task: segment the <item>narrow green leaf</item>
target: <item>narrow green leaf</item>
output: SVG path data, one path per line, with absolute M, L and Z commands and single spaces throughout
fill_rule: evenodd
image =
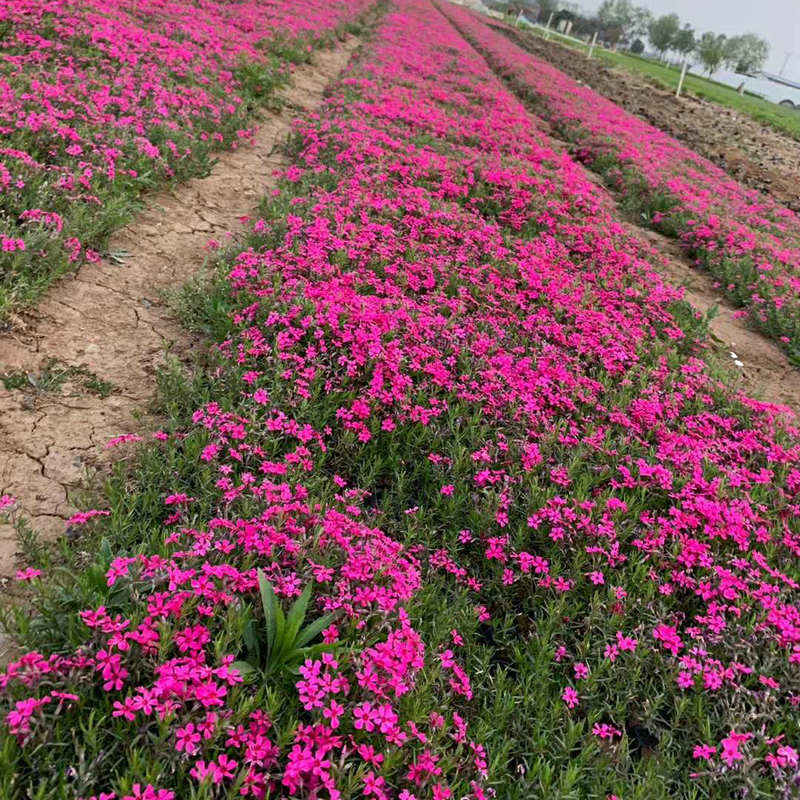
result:
M 312 592 L 312 585 L 310 581 L 292 606 L 287 617 L 286 624 L 286 640 L 289 645 L 294 645 L 296 639 L 305 618 Z
M 257 574 L 261 599 L 265 618 L 266 634 L 266 658 L 268 659 L 275 643 L 277 632 L 277 615 L 276 611 L 280 611 L 274 592 L 272 585 L 266 579 L 262 571 L 259 569 Z
M 253 619 L 248 619 L 243 628 L 243 637 L 250 658 L 255 660 L 260 663 L 261 658 L 259 637 L 256 632 L 255 623 Z
M 297 637 L 295 641 L 295 647 L 300 648 L 307 644 L 320 634 L 322 630 L 332 623 L 336 617 L 336 613 L 330 613 L 321 617 L 304 628 Z
M 276 647 L 278 642 L 282 643 L 284 638 L 286 625 L 286 619 L 282 608 L 275 597 L 275 614 L 276 630 L 275 637 Z
M 248 662 L 244 661 L 236 661 L 231 665 L 233 669 L 238 670 L 241 674 L 244 682 L 250 682 L 258 675 L 258 669 Z

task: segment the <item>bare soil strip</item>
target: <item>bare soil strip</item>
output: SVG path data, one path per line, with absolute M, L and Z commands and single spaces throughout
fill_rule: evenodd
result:
M 649 253 L 647 260 L 655 272 L 672 285 L 684 287 L 684 299 L 702 314 L 715 311 L 707 326 L 713 338 L 711 343 L 721 362 L 727 362 L 736 380 L 735 388 L 758 400 L 789 407 L 800 418 L 800 371 L 792 365 L 784 352 L 772 339 L 749 327 L 746 320 L 734 316 L 736 309 L 715 286 L 715 279 L 707 271 L 695 267 L 684 253 L 678 241 L 651 229 L 627 220 L 625 212 L 619 207 L 617 215 L 632 236 L 642 241 Z M 603 190 L 612 204 L 617 205 L 615 193 L 605 182 L 601 176 L 582 165 L 585 176 Z M 571 145 L 550 132 L 546 120 L 541 119 L 542 129 L 548 131 L 548 140 L 554 149 L 569 152 Z
M 585 177 L 604 191 L 610 203 L 617 207 L 617 215 L 632 236 L 640 240 L 645 247 L 647 261 L 661 278 L 674 286 L 684 287 L 684 299 L 702 314 L 715 310 L 708 327 L 713 338 L 711 343 L 721 362 L 727 362 L 736 381 L 735 388 L 758 400 L 789 407 L 800 417 L 800 370 L 793 366 L 783 351 L 772 339 L 749 327 L 746 320 L 734 316 L 736 309 L 714 285 L 715 280 L 707 271 L 695 267 L 683 251 L 678 241 L 627 219 L 624 211 L 619 207 L 613 189 L 607 186 L 602 176 L 581 164 Z M 571 144 L 558 138 L 544 118 L 536 117 L 548 137 L 548 143 L 557 151 L 570 151 Z
M 714 279 L 706 272 L 692 266 L 682 252 L 678 242 L 652 230 L 631 225 L 633 232 L 653 246 L 656 256 L 651 261 L 655 270 L 668 282 L 685 288 L 685 300 L 703 314 L 716 307 L 716 315 L 710 320 L 709 329 L 716 341 L 715 348 L 721 361 L 726 361 L 739 378 L 736 387 L 750 396 L 768 402 L 789 407 L 800 416 L 800 371 L 791 364 L 783 351 L 771 339 L 748 327 L 745 320 L 740 320 L 733 316 L 735 308 L 723 298 L 722 292 L 714 287 Z
M 148 197 L 146 210 L 113 237 L 108 252 L 128 255 L 83 266 L 77 274 L 58 283 L 17 330 L 0 338 L 0 374 L 7 377 L 0 385 L 0 493 L 18 497 L 21 512 L 45 541 L 65 533 L 65 521 L 77 510 L 72 503 L 89 475 L 103 470 L 111 460 L 105 443 L 119 434 L 142 433 L 148 428 L 139 415 L 153 397 L 155 374 L 169 351 L 179 357 L 191 351 L 192 339 L 159 298 L 165 288 L 181 286 L 203 267 L 209 241 L 241 228 L 241 218 L 252 215 L 261 197 L 274 181 L 273 173 L 289 161 L 274 148 L 284 141 L 298 112 L 312 111 L 321 104 L 325 87 L 344 69 L 359 41 L 354 36 L 333 50 L 315 51 L 312 64 L 295 68 L 282 113 L 265 115 L 253 143 L 222 153 L 211 174 Z M 10 525 L 0 525 L 0 581 L 14 573 L 17 547 L 16 533 Z

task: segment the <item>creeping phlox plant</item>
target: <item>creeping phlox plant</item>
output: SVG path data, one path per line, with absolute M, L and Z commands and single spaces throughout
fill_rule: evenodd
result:
M 15 305 L 33 299 L 57 274 L 86 259 L 95 260 L 107 234 L 124 220 L 139 192 L 165 179 L 207 172 L 211 148 L 232 145 L 253 135 L 247 118 L 254 104 L 288 76 L 289 62 L 307 59 L 309 49 L 324 42 L 368 7 L 368 0 L 294 0 L 288 3 L 140 0 L 69 2 L 65 0 L 9 0 L 0 7 L 0 317 Z
M 720 169 L 668 135 L 534 57 L 464 9 L 447 9 L 447 13 L 487 57 L 494 68 L 570 142 L 576 157 L 604 175 L 611 185 L 622 193 L 624 206 L 656 229 L 679 239 L 687 253 L 717 278 L 719 286 L 743 311 L 757 328 L 774 337 L 800 366 L 800 222 L 794 212 L 755 190 L 748 189 Z
M 792 796 L 798 785 L 798 737 L 800 434 L 789 411 L 730 392 L 702 360 L 703 321 L 651 270 L 644 247 L 615 218 L 611 201 L 567 155 L 555 152 L 533 118 L 429 0 L 407 0 L 388 14 L 317 116 L 298 123 L 291 145 L 295 160 L 244 243 L 219 257 L 220 279 L 185 295 L 192 320 L 219 338 L 210 365 L 192 386 L 165 384 L 175 430 L 142 449 L 137 467 L 111 484 L 109 516 L 85 517 L 97 529 L 73 573 L 29 574 L 39 615 L 20 620 L 22 641 L 40 648 L 11 663 L 1 681 L 7 701 L 0 787 L 10 796 L 180 799 L 184 797 L 429 798 Z

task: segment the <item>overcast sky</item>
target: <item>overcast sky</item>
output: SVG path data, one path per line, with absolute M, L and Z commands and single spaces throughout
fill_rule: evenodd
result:
M 791 55 L 785 73 L 787 77 L 800 80 L 800 0 L 634 0 L 635 4 L 647 7 L 655 14 L 677 13 L 683 22 L 689 22 L 699 34 L 708 30 L 729 35 L 750 32 L 757 33 L 770 42 L 770 56 L 765 66 L 767 70 L 779 72 L 788 51 Z M 601 0 L 578 0 L 580 6 L 594 12 Z

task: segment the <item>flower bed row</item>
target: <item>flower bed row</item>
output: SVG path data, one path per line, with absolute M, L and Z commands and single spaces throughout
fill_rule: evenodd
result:
M 800 366 L 800 222 L 794 212 L 757 191 L 746 188 L 716 166 L 655 127 L 633 115 L 551 66 L 541 61 L 464 9 L 447 9 L 447 13 L 488 58 L 493 67 L 571 143 L 576 157 L 604 175 L 611 185 L 623 194 L 623 206 L 659 231 L 678 238 L 689 255 L 713 274 L 726 294 L 738 305 L 758 329 L 774 337 Z
M 140 192 L 166 179 L 206 173 L 210 166 L 209 151 L 250 138 L 250 116 L 257 101 L 266 98 L 289 74 L 289 62 L 307 58 L 310 47 L 322 44 L 367 9 L 369 0 L 295 0 L 285 3 L 142 0 L 91 0 L 77 5 L 66 0 L 9 0 L 0 11 L 0 318 L 17 305 L 31 301 L 60 273 L 86 259 L 95 260 L 107 234 L 125 220 Z
M 186 292 L 192 318 L 220 336 L 215 359 L 191 386 L 164 379 L 173 424 L 110 489 L 109 510 L 71 557 L 72 573 L 23 574 L 34 586 L 38 616 L 20 619 L 22 640 L 41 649 L 13 663 L 1 681 L 10 706 L 0 753 L 0 788 L 7 796 L 186 797 L 424 798 L 639 797 L 790 793 L 797 779 L 796 662 L 800 656 L 797 551 L 800 433 L 778 409 L 733 394 L 709 376 L 694 340 L 703 333 L 676 291 L 662 284 L 602 193 L 567 156 L 554 151 L 532 118 L 428 0 L 408 0 L 388 15 L 317 118 L 299 123 L 293 145 L 297 157 L 246 243 L 221 257 L 219 281 Z

